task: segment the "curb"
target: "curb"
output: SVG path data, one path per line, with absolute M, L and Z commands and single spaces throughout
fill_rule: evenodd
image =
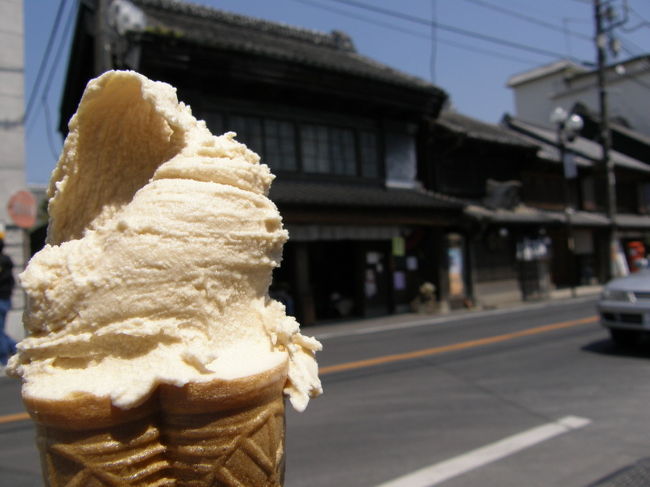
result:
M 320 339 L 326 339 L 351 335 L 365 334 L 413 327 L 447 323 L 466 318 L 478 318 L 485 316 L 504 314 L 545 307 L 563 305 L 588 301 L 598 297 L 601 289 L 594 289 L 589 292 L 584 291 L 573 298 L 570 294 L 563 293 L 547 299 L 526 302 L 522 301 L 505 303 L 489 309 L 483 308 L 453 310 L 443 313 L 422 314 L 410 313 L 389 315 L 376 318 L 372 318 L 344 321 L 313 325 L 301 328 L 304 334 Z

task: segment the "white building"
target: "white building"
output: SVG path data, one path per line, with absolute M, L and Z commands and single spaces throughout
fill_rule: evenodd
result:
M 559 106 L 571 110 L 576 103 L 581 102 L 593 113 L 599 113 L 597 81 L 597 71 L 566 60 L 563 60 L 510 77 L 507 85 L 514 90 L 515 115 L 522 120 L 550 127 L 549 117 L 553 109 Z M 606 69 L 605 78 L 608 101 L 609 117 L 621 121 L 634 130 L 650 136 L 650 54 L 627 60 L 610 66 Z
M 8 201 L 13 193 L 26 187 L 25 174 L 24 121 L 24 57 L 23 0 L 0 0 L 0 187 L 0 222 L 6 227 L 5 252 L 14 260 L 16 275 L 21 271 L 27 256 L 28 238 L 24 230 L 14 225 L 9 216 L 7 208 Z M 10 312 L 6 331 L 15 338 L 21 338 L 23 333 L 20 321 L 23 305 L 23 293 L 16 289 L 13 296 L 14 309 Z

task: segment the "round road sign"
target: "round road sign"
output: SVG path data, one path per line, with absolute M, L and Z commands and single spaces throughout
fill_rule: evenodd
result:
M 10 217 L 16 225 L 22 228 L 31 228 L 36 223 L 37 207 L 36 199 L 32 193 L 26 190 L 19 190 L 10 197 L 7 208 Z

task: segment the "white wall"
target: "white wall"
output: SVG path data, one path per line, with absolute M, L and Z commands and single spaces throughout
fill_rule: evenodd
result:
M 550 127 L 549 117 L 552 110 L 558 106 L 569 109 L 578 101 L 584 104 L 594 113 L 599 113 L 599 108 L 596 73 L 591 71 L 583 75 L 565 78 L 565 71 L 561 70 L 550 75 L 512 87 L 515 103 L 515 115 L 523 120 Z M 606 80 L 609 113 L 611 117 L 619 116 L 626 119 L 634 130 L 650 136 L 650 61 L 644 58 L 622 64 L 626 72 L 619 73 L 612 69 L 608 70 Z
M 24 132 L 23 116 L 24 110 L 24 50 L 23 27 L 23 0 L 0 0 L 0 220 L 6 227 L 5 252 L 12 257 L 16 268 L 16 274 L 22 270 L 26 256 L 24 251 L 26 236 L 23 230 L 12 225 L 7 212 L 8 199 L 14 192 L 26 186 L 24 165 L 25 161 Z M 13 297 L 14 310 L 10 313 L 6 331 L 16 338 L 21 338 L 23 334 L 20 321 L 23 305 L 23 292 L 16 288 Z

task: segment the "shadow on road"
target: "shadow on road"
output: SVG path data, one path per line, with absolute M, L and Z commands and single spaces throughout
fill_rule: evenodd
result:
M 631 465 L 625 467 L 586 487 L 626 487 L 645 486 L 650 485 L 650 458 L 644 458 Z
M 640 340 L 636 343 L 625 346 L 616 344 L 611 339 L 604 339 L 592 342 L 580 348 L 582 350 L 588 352 L 605 355 L 626 358 L 645 358 L 650 359 L 650 339 L 645 338 Z

